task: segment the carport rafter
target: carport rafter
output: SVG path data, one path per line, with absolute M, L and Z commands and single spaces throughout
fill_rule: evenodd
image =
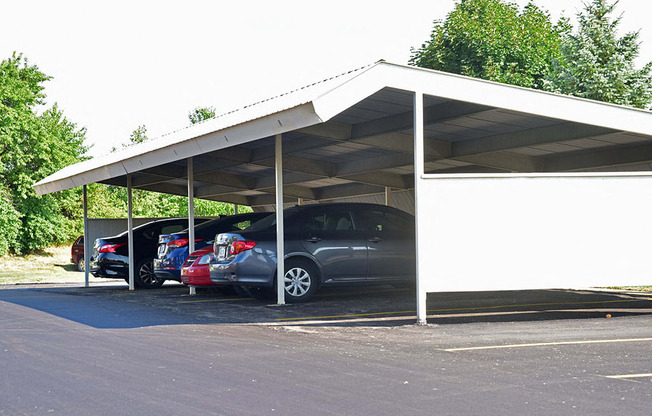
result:
M 557 156 L 547 156 L 542 158 L 545 171 L 551 172 L 556 171 L 581 171 L 581 170 L 648 162 L 652 161 L 652 144 L 644 144 L 632 147 L 625 147 L 621 146 L 604 149 L 588 151 L 579 151 Z

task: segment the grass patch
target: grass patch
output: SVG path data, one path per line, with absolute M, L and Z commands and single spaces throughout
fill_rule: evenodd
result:
M 645 292 L 652 292 L 652 286 L 622 286 L 620 287 L 608 287 L 608 289 L 627 290 Z
M 34 283 L 47 282 L 84 282 L 84 273 L 78 272 L 76 266 L 70 262 L 70 246 L 63 247 L 52 247 L 36 253 L 24 256 L 17 256 L 11 255 L 0 257 L 0 284 Z

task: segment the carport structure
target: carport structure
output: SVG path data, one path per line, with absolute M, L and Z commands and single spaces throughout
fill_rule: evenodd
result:
M 447 241 L 455 226 L 438 235 L 440 224 L 431 220 L 433 204 L 448 204 L 433 194 L 428 181 L 452 179 L 456 181 L 537 178 L 634 178 L 646 181 L 652 166 L 652 112 L 585 100 L 381 61 L 273 98 L 259 102 L 110 155 L 69 166 L 33 185 L 37 192 L 43 194 L 97 182 L 192 197 L 213 200 L 271 210 L 287 204 L 351 200 L 384 201 L 416 214 L 417 322 L 426 323 L 425 292 L 439 290 L 430 282 L 457 277 L 438 274 L 438 264 L 447 260 L 430 251 L 429 240 Z M 446 221 L 463 229 L 465 219 L 448 210 Z M 278 278 L 278 302 L 284 303 L 283 280 Z M 277 231 L 283 234 L 283 217 L 277 209 Z M 516 287 L 553 287 L 554 281 Z M 592 172 L 618 172 L 557 175 L 558 172 Z M 278 256 L 278 271 L 283 271 L 283 256 Z M 279 253 L 283 253 L 283 239 L 277 239 Z M 512 287 L 511 282 L 495 288 Z

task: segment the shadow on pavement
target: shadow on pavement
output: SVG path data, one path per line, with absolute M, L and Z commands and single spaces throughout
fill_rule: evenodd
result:
M 129 291 L 126 285 L 93 285 L 89 288 L 49 286 L 6 288 L 0 291 L 0 300 L 36 310 L 96 328 L 132 328 L 167 325 L 208 324 L 251 324 L 297 326 L 392 326 L 411 325 L 416 322 L 414 290 L 394 288 L 390 286 L 323 288 L 311 302 L 278 306 L 269 301 L 262 301 L 220 292 L 216 290 L 198 289 L 197 296 L 189 296 L 187 288 L 181 285 L 167 284 L 158 289 Z M 442 325 L 487 322 L 542 321 L 548 320 L 604 318 L 608 313 L 614 318 L 652 313 L 652 297 L 587 291 L 539 290 L 535 291 L 446 293 L 429 294 L 428 303 L 428 323 Z

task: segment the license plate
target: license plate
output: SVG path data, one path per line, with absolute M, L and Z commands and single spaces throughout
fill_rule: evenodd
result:
M 159 257 L 163 257 L 165 253 L 166 249 L 166 245 L 164 244 L 160 244 L 158 250 L 158 255 Z
M 222 259 L 226 257 L 226 246 L 220 246 L 219 249 L 219 253 L 218 257 Z

